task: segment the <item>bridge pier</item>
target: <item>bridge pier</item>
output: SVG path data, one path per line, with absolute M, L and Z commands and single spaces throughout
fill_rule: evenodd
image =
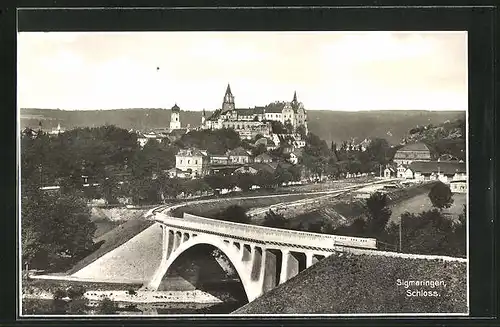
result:
M 299 273 L 299 260 L 288 250 L 282 250 L 282 261 L 280 279 L 280 284 L 284 283 L 285 282 Z
M 318 262 L 320 260 L 311 252 L 307 252 L 306 255 L 306 268 L 308 268 Z
M 262 293 L 263 294 L 268 291 L 272 289 L 276 286 L 276 274 L 277 270 L 276 263 L 277 261 L 276 254 L 267 249 L 263 249 L 262 255 L 262 259 L 260 275 L 260 282 Z
M 240 255 L 241 261 L 249 261 L 251 258 L 251 250 L 248 250 L 248 245 L 246 245 L 242 243 L 240 249 Z
M 254 245 L 251 245 L 251 280 L 253 281 L 257 281 L 260 279 L 262 262 L 263 256 L 265 255 L 265 251 L 261 248 Z

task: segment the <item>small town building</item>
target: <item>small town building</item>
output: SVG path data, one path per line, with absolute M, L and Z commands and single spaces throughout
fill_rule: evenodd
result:
M 451 180 L 450 183 L 450 189 L 452 193 L 466 193 L 467 191 L 467 184 L 466 180 Z
M 213 165 L 226 165 L 230 164 L 230 159 L 228 155 L 223 155 L 211 154 L 210 157 L 210 164 Z
M 241 147 L 238 147 L 238 148 L 228 151 L 227 155 L 229 158 L 229 162 L 235 164 L 245 164 L 250 163 L 250 152 Z
M 393 160 L 397 165 L 401 165 L 401 164 L 405 165 L 410 164 L 415 161 L 431 161 L 431 150 L 426 144 L 422 143 L 416 143 L 407 145 L 400 149 L 396 152 Z
M 209 164 L 209 158 L 207 155 L 206 151 L 202 151 L 198 149 L 181 149 L 176 156 L 176 168 L 182 171 L 185 175 L 194 178 L 201 177 L 205 176 L 208 172 Z
M 262 144 L 265 146 L 267 151 L 270 151 L 276 149 L 277 147 L 276 143 L 270 138 L 262 137 L 257 140 L 254 145 L 256 147 Z
M 302 157 L 302 148 L 298 149 L 291 150 L 293 151 L 288 155 L 290 155 L 289 159 L 288 159 L 290 163 L 294 165 L 298 164 L 300 160 Z
M 269 163 L 273 161 L 273 159 L 270 155 L 266 153 L 262 153 L 254 158 L 254 162 L 257 163 Z
M 397 168 L 396 169 L 396 174 L 397 178 L 404 178 L 405 174 L 406 171 L 408 167 L 407 166 L 403 164 L 399 164 Z
M 392 178 L 397 176 L 397 170 L 392 167 L 386 167 L 383 172 L 384 175 L 382 176 L 385 178 Z
M 58 124 L 56 128 L 52 129 L 53 130 L 48 133 L 51 136 L 56 136 L 65 132 L 65 130 L 61 128 L 60 124 Z
M 234 173 L 241 174 L 250 174 L 254 175 L 258 173 L 259 170 L 249 165 L 245 165 L 235 170 Z
M 169 178 L 186 178 L 186 174 L 181 170 L 177 168 L 173 167 L 175 168 L 168 169 L 170 170 L 165 170 L 164 173 L 166 173 Z
M 465 184 L 466 185 L 467 176 L 465 163 L 457 161 L 432 161 L 428 162 L 412 162 L 409 167 L 414 173 L 414 178 L 421 181 L 432 180 L 438 180 L 451 186 L 451 182 L 457 183 L 455 187 L 458 189 Z

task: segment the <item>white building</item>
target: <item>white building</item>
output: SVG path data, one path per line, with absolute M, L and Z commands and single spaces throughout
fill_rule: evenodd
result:
M 241 147 L 238 147 L 238 148 L 228 151 L 229 162 L 235 164 L 245 164 L 250 163 L 251 156 L 249 151 L 248 151 Z
M 186 149 L 188 150 L 181 149 L 176 156 L 176 168 L 183 172 L 187 177 L 189 176 L 193 178 L 201 177 L 205 176 L 208 172 L 209 164 L 209 158 L 206 152 L 198 149 Z

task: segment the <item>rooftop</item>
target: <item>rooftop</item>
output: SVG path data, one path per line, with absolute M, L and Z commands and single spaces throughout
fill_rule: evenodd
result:
M 228 151 L 228 155 L 231 156 L 249 156 L 249 153 L 244 148 L 240 147 L 239 147 L 232 150 Z
M 180 107 L 176 104 L 174 104 L 174 106 L 170 109 L 174 112 L 178 112 L 180 111 Z
M 180 149 L 178 153 L 176 154 L 179 156 L 206 156 L 206 154 L 201 150 L 193 148 L 189 149 Z
M 425 162 L 415 161 L 410 164 L 409 167 L 412 171 L 417 172 L 424 174 L 438 173 L 438 172 L 442 173 L 446 175 L 453 175 L 456 173 L 466 173 L 466 164 L 462 162 L 452 161 L 433 161 Z
M 412 151 L 429 151 L 430 153 L 430 149 L 426 144 L 422 143 L 412 143 L 414 144 L 409 144 L 398 150 L 397 152 Z

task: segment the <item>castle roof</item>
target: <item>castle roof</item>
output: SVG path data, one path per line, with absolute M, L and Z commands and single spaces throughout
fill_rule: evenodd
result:
M 207 120 L 213 121 L 217 120 L 219 116 L 220 116 L 222 112 L 221 109 L 218 109 L 214 111 L 214 112 Z
M 235 109 L 237 113 L 237 115 L 242 116 L 250 116 L 254 115 L 263 114 L 264 110 L 264 107 L 256 107 L 254 108 L 241 108 Z
M 285 108 L 285 103 L 283 102 L 273 102 L 275 103 L 268 104 L 265 108 L 266 113 L 282 113 L 284 106 Z

